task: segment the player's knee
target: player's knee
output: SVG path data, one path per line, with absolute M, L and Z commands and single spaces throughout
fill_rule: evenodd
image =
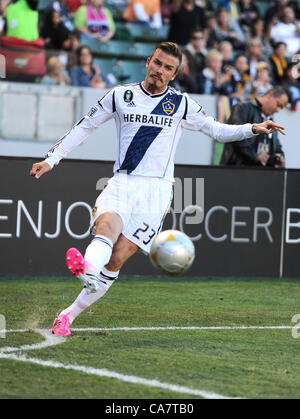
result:
M 118 231 L 117 233 L 115 232 L 110 224 L 106 222 L 104 222 L 98 218 L 95 222 L 96 230 L 96 235 L 101 235 L 107 237 L 114 243 L 116 242 L 118 235 Z
M 117 240 L 120 234 L 121 228 L 122 230 L 121 218 L 116 214 L 104 214 L 96 219 L 95 224 L 96 230 L 96 234 L 105 236 L 111 239 L 114 244 Z

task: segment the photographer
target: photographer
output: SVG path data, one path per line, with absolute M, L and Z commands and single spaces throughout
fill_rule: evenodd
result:
M 285 165 L 284 154 L 278 136 L 278 132 L 270 134 L 261 134 L 237 143 L 225 143 L 221 160 L 221 165 L 252 166 L 268 166 L 282 169 Z M 234 106 L 230 117 L 228 121 L 229 124 L 242 124 L 247 122 L 256 124 L 268 119 L 275 113 L 285 108 L 290 101 L 290 94 L 288 90 L 281 86 L 277 86 L 269 90 L 265 95 L 250 101 L 243 101 Z

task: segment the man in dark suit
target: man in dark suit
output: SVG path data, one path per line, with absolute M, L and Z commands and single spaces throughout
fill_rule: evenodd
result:
M 282 169 L 285 165 L 284 153 L 278 137 L 278 132 L 270 134 L 261 134 L 237 143 L 230 142 L 225 144 L 221 160 L 221 165 L 250 166 L 269 166 Z M 269 90 L 265 95 L 250 101 L 243 101 L 234 106 L 230 117 L 227 123 L 237 125 L 246 123 L 260 123 L 269 118 L 275 113 L 285 108 L 290 101 L 290 94 L 288 90 L 281 86 L 277 86 Z

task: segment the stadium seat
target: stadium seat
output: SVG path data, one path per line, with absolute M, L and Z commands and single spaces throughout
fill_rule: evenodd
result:
M 110 52 L 115 56 L 119 56 L 135 57 L 136 55 L 136 51 L 135 44 L 131 42 L 125 41 L 112 40 L 111 42 L 110 40 Z
M 153 50 L 157 44 L 155 43 L 149 43 L 135 42 L 135 53 L 137 57 L 146 58 L 150 56 Z
M 124 81 L 126 83 L 138 82 L 142 80 L 145 76 L 146 75 L 146 71 L 145 62 L 143 61 L 135 61 L 123 60 L 119 60 L 117 64 L 118 64 L 120 73 L 119 77 L 118 77 L 120 81 Z
M 125 83 L 129 83 L 141 81 L 144 77 L 146 73 L 145 63 L 144 61 L 124 60 L 111 59 L 99 58 L 95 58 L 93 62 L 99 66 L 103 74 L 107 76 L 111 74 L 116 78 L 118 82 Z
M 111 12 L 113 16 L 114 20 L 122 20 L 123 18 L 123 14 L 127 6 L 126 4 L 113 4 L 108 1 L 106 1 L 106 6 Z
M 270 7 L 270 2 L 266 1 L 256 1 L 255 3 L 259 10 L 261 17 L 264 17 L 267 9 Z
M 118 80 L 120 80 L 121 72 L 121 70 L 118 64 L 116 59 L 100 58 L 94 58 L 94 63 L 99 66 L 103 75 L 107 76 L 111 74 Z
M 159 29 L 154 29 L 149 27 L 149 25 L 140 23 L 129 23 L 129 22 L 125 24 L 127 28 L 130 32 L 134 38 L 136 40 L 152 42 L 157 42 L 162 40 L 166 40 L 168 35 L 169 30 L 169 26 L 168 25 L 164 25 Z
M 115 21 L 116 29 L 115 35 L 114 39 L 122 41 L 129 41 L 133 42 L 134 40 L 133 36 L 128 28 L 127 29 L 126 23 L 117 21 L 116 23 Z
M 80 42 L 81 45 L 87 45 L 92 50 L 93 54 L 104 55 L 112 55 L 111 51 L 110 42 L 105 43 L 101 42 L 98 40 L 89 36 L 82 36 Z
M 86 45 L 90 47 L 94 55 L 106 57 L 106 56 L 113 57 L 128 57 L 133 58 L 137 55 L 135 46 L 133 42 L 126 41 L 112 40 L 108 41 L 110 42 L 103 43 L 96 39 L 89 37 L 81 37 L 81 45 Z
M 51 0 L 38 0 L 38 10 L 42 11 L 44 10 L 52 4 L 54 2 Z

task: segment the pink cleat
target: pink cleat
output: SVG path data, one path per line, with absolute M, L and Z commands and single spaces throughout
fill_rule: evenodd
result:
M 71 313 L 66 313 L 68 314 L 62 314 L 60 315 L 54 320 L 52 329 L 52 333 L 59 336 L 70 336 L 71 334 L 71 332 L 69 328 L 71 324 L 71 322 L 68 315 Z
M 101 281 L 97 274 L 95 267 L 86 262 L 81 253 L 75 248 L 71 248 L 67 251 L 66 258 L 66 262 L 67 266 L 71 273 L 77 277 L 83 286 L 87 291 L 88 294 L 92 292 L 92 293 L 96 292 L 99 288 Z
M 81 253 L 75 248 L 71 248 L 67 251 L 66 258 L 66 262 L 67 266 L 71 273 L 77 277 L 79 276 L 79 273 L 84 273 L 85 271 L 85 267 L 86 263 Z

